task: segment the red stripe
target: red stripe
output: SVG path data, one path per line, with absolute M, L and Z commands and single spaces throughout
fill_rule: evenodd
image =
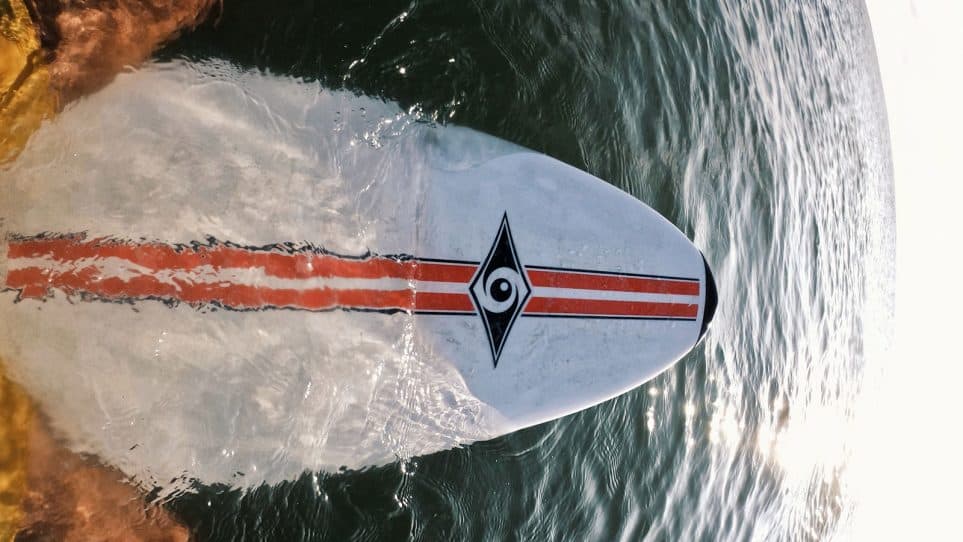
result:
M 449 311 L 470 312 L 474 313 L 475 309 L 473 304 L 468 294 L 448 293 L 417 292 L 415 296 L 415 303 L 414 310 L 425 311 Z
M 526 306 L 524 313 L 533 315 L 542 314 L 561 314 L 607 316 L 669 317 L 694 318 L 698 315 L 698 304 L 665 303 L 653 302 L 636 302 L 605 300 L 595 300 L 539 297 L 532 297 Z
M 176 249 L 163 243 L 133 243 L 110 240 L 81 241 L 75 237 L 11 242 L 8 247 L 8 258 L 48 258 L 63 262 L 119 258 L 153 271 L 187 271 L 208 265 L 215 270 L 261 268 L 269 276 L 286 279 L 339 278 L 373 279 L 384 278 L 434 282 L 468 283 L 477 271 L 477 264 L 429 262 L 383 258 L 351 259 L 325 254 L 303 253 L 289 254 L 216 245 Z M 413 289 L 393 290 L 316 288 L 310 289 L 274 288 L 226 283 L 199 283 L 178 278 L 166 283 L 149 274 L 127 279 L 104 277 L 95 266 L 84 266 L 64 273 L 34 267 L 9 271 L 6 286 L 20 290 L 24 298 L 43 298 L 53 287 L 69 293 L 84 292 L 108 299 L 160 298 L 195 304 L 218 303 L 231 308 L 248 309 L 275 307 L 323 310 L 335 308 L 474 312 L 474 306 L 467 293 L 416 293 Z M 687 295 L 699 295 L 699 282 L 585 272 L 530 269 L 526 271 L 533 286 L 585 290 Z M 696 318 L 698 304 L 643 302 L 536 297 L 529 300 L 525 314 Z
M 446 264 L 430 262 L 423 262 L 417 261 L 415 269 L 414 280 L 434 282 L 445 282 L 466 283 L 470 282 L 477 269 L 477 265 L 473 264 Z
M 699 282 L 668 279 L 645 278 L 621 275 L 615 275 L 531 269 L 526 271 L 533 286 L 591 290 L 631 292 L 661 294 L 698 295 L 700 290 Z
M 109 240 L 80 242 L 75 239 L 58 238 L 30 240 L 9 243 L 8 258 L 34 258 L 49 257 L 59 261 L 73 261 L 87 259 L 120 258 L 154 271 L 168 270 L 173 271 L 193 269 L 202 266 L 210 266 L 216 270 L 227 268 L 262 268 L 268 276 L 286 279 L 327 278 L 334 277 L 366 279 L 389 278 L 438 282 L 469 282 L 478 266 L 472 264 L 450 264 L 412 260 L 401 261 L 380 257 L 354 260 L 331 255 L 306 253 L 290 254 L 221 246 L 176 249 L 163 243 L 136 244 Z
M 20 289 L 23 297 L 44 297 L 52 287 L 70 293 L 82 292 L 109 299 L 133 299 L 154 297 L 179 301 L 192 304 L 218 303 L 230 308 L 251 309 L 274 307 L 311 310 L 348 309 L 465 311 L 474 309 L 467 294 L 432 293 L 428 292 L 416 293 L 411 289 L 401 290 L 342 289 L 319 288 L 301 290 L 293 289 L 280 289 L 224 283 L 196 283 L 175 279 L 173 284 L 162 282 L 150 275 L 143 275 L 126 280 L 114 277 L 100 278 L 97 268 L 89 266 L 68 272 L 56 273 L 35 267 L 12 270 L 7 274 L 7 287 Z
M 115 277 L 102 277 L 99 270 L 92 265 L 71 271 L 59 273 L 36 267 L 10 270 L 6 280 L 7 287 L 21 290 L 21 296 L 28 298 L 43 298 L 52 289 L 61 289 L 69 294 L 82 292 L 108 299 L 162 298 L 193 304 L 218 303 L 227 307 L 239 309 L 254 309 L 272 307 L 324 310 L 339 308 L 354 309 L 445 311 L 474 312 L 474 306 L 467 294 L 455 293 L 416 292 L 410 289 L 399 290 L 345 289 L 318 288 L 301 290 L 288 288 L 273 288 L 225 283 L 197 283 L 175 278 L 171 283 L 162 282 L 152 275 L 142 275 L 126 280 Z M 698 304 L 690 304 L 534 297 L 527 303 L 525 314 L 562 314 L 608 316 L 681 317 L 694 319 L 698 313 Z

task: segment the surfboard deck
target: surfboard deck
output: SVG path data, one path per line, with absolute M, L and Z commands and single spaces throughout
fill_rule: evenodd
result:
M 18 377 L 53 403 L 75 392 L 63 391 L 64 366 L 85 379 L 119 379 L 127 393 L 143 398 L 135 410 L 209 404 L 221 419 L 235 419 L 230 410 L 258 409 L 257 424 L 227 432 L 227 441 L 207 444 L 234 452 L 255 447 L 264 434 L 301 439 L 306 449 L 321 441 L 350 455 L 357 426 L 372 422 L 363 415 L 348 430 L 312 428 L 311 388 L 329 377 L 337 383 L 324 389 L 359 409 L 386 393 L 383 370 L 401 398 L 395 404 L 429 427 L 465 424 L 464 417 L 485 417 L 484 437 L 502 434 L 587 408 L 646 382 L 686 354 L 702 337 L 715 309 L 715 285 L 701 252 L 671 223 L 636 199 L 595 177 L 550 158 L 459 128 L 456 137 L 469 144 L 435 150 L 431 136 L 398 137 L 396 145 L 419 150 L 370 161 L 374 149 L 333 154 L 337 167 L 312 171 L 311 162 L 277 141 L 268 155 L 202 162 L 171 160 L 165 167 L 186 180 L 175 184 L 160 182 L 143 155 L 72 162 L 67 159 L 53 181 L 44 168 L 20 168 L 0 206 L 4 241 L 0 251 L 0 353 Z M 155 426 L 161 435 L 203 432 L 184 416 Z M 473 143 L 499 150 L 470 160 L 452 153 Z M 107 432 L 111 447 L 130 446 L 131 434 Z M 110 399 L 105 418 L 123 417 L 124 400 Z M 355 379 L 375 382 L 354 396 L 349 383 Z M 409 378 L 424 380 L 426 388 L 399 383 Z M 432 398 L 421 401 L 413 390 L 426 390 Z M 208 130 L 223 130 L 224 125 L 211 121 Z M 81 439 L 104 438 L 88 431 Z M 332 143 L 330 153 L 349 146 Z M 285 382 L 268 391 L 274 378 Z M 104 384 L 91 384 L 103 396 Z

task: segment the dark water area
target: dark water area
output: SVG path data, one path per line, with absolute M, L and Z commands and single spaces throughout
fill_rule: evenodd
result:
M 226 59 L 242 66 L 319 81 L 322 86 L 395 101 L 422 121 L 465 125 L 542 152 L 587 171 L 631 193 L 666 216 L 701 248 L 717 277 L 720 305 L 708 337 L 680 362 L 647 385 L 584 412 L 487 442 L 358 471 L 310 473 L 295 481 L 250 490 L 198 485 L 166 502 L 199 540 L 515 540 L 797 540 L 830 538 L 844 528 L 854 503 L 846 479 L 852 425 L 864 375 L 887 350 L 893 311 L 894 202 L 885 117 L 871 31 L 865 9 L 859 3 L 765 1 L 643 2 L 225 2 L 214 21 L 168 46 L 159 58 Z

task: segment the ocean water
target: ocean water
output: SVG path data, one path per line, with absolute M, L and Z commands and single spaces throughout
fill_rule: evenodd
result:
M 550 155 L 615 184 L 661 212 L 693 240 L 713 268 L 720 293 L 718 311 L 706 339 L 676 365 L 645 386 L 586 411 L 499 438 L 356 469 L 327 469 L 251 488 L 186 479 L 174 492 L 159 490 L 154 494 L 203 540 L 263 539 L 570 540 L 822 540 L 844 531 L 855 504 L 848 477 L 861 394 L 890 351 L 893 320 L 894 200 L 885 115 L 869 20 L 860 3 L 769 1 L 695 2 L 374 2 L 366 4 L 227 2 L 214 22 L 178 40 L 159 54 L 160 67 L 216 61 L 374 99 L 371 116 L 415 126 L 462 125 Z M 282 135 L 284 124 L 264 123 L 264 139 Z
M 471 127 L 554 156 L 621 187 L 667 216 L 704 251 L 720 286 L 720 307 L 706 340 L 681 362 L 646 386 L 587 411 L 497 439 L 361 471 L 323 473 L 248 492 L 204 486 L 169 503 L 203 540 L 248 537 L 359 539 L 481 539 L 610 540 L 825 539 L 843 529 L 854 504 L 847 480 L 857 400 L 865 380 L 881 365 L 891 346 L 895 235 L 893 191 L 884 107 L 869 20 L 860 2 L 754 0 L 706 2 L 644 1 L 602 2 L 377 2 L 364 5 L 299 2 L 268 7 L 256 2 L 226 4 L 218 23 L 180 40 L 163 53 L 164 57 L 226 58 L 245 66 L 318 80 L 322 85 L 392 100 L 425 119 Z

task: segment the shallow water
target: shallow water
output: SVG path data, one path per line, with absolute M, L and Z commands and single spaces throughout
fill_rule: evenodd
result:
M 662 212 L 703 250 L 716 275 L 721 301 L 709 335 L 692 353 L 648 385 L 579 414 L 496 439 L 356 471 L 323 471 L 251 490 L 194 482 L 163 498 L 200 539 L 410 538 L 423 539 L 813 539 L 829 537 L 844 525 L 854 502 L 846 484 L 858 398 L 865 378 L 887 352 L 892 323 L 893 194 L 884 113 L 870 29 L 864 9 L 848 3 L 732 2 L 710 3 L 644 2 L 568 3 L 538 7 L 508 3 L 384 2 L 364 8 L 315 4 L 267 6 L 254 2 L 227 4 L 217 24 L 183 38 L 161 53 L 161 58 L 224 59 L 242 66 L 319 81 L 320 85 L 388 100 L 372 110 L 371 144 L 380 145 L 386 118 L 404 125 L 451 123 L 470 127 L 546 153 L 612 182 Z M 264 121 L 264 141 L 282 138 L 291 125 Z

